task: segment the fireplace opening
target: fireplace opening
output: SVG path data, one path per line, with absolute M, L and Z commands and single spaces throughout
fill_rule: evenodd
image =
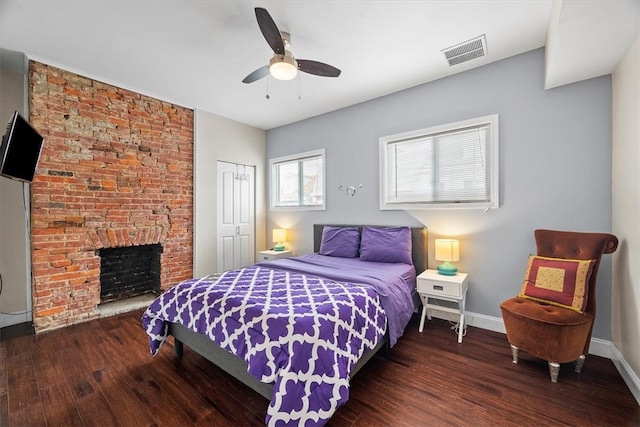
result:
M 111 248 L 104 248 L 99 250 L 99 255 L 101 259 L 100 276 L 100 304 L 123 300 L 149 293 L 159 294 L 160 290 L 160 262 L 162 247 L 159 243 L 146 245 Z

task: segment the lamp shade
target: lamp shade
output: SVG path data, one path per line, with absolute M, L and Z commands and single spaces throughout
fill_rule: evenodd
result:
M 445 261 L 437 267 L 438 273 L 443 275 L 452 276 L 457 274 L 457 269 L 450 261 L 459 261 L 459 241 L 454 239 L 435 239 L 435 258 L 439 261 Z
M 279 243 L 287 241 L 286 240 L 286 230 L 284 229 L 273 229 L 272 237 L 272 241 L 275 243 Z
M 454 239 L 436 239 L 436 259 L 439 261 L 460 261 L 460 246 L 458 241 Z
M 454 239 L 435 239 L 435 259 L 439 261 L 459 261 L 459 241 Z

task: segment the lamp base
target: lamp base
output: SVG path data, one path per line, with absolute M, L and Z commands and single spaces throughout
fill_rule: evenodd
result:
M 280 243 L 279 243 L 275 245 L 273 249 L 275 251 L 284 251 L 285 249 L 285 248 L 284 244 Z
M 453 276 L 457 274 L 457 268 L 449 262 L 448 261 L 443 263 L 437 267 L 437 270 L 439 274 L 449 276 Z

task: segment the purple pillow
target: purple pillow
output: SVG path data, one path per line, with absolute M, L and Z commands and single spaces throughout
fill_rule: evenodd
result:
M 360 251 L 360 260 L 389 263 L 402 263 L 412 265 L 412 255 L 411 232 L 410 227 L 370 227 L 364 226 L 362 233 Z
M 322 236 L 319 254 L 328 256 L 348 258 L 353 258 L 358 257 L 358 252 L 360 245 L 360 233 L 357 227 L 340 227 L 324 226 Z

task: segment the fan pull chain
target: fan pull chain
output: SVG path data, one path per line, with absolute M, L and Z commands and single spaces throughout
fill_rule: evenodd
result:
M 270 99 L 269 90 L 269 75 L 267 75 L 266 83 L 267 87 L 266 94 L 266 99 L 268 100 Z
M 301 73 L 298 73 L 298 100 L 302 99 L 301 98 Z

